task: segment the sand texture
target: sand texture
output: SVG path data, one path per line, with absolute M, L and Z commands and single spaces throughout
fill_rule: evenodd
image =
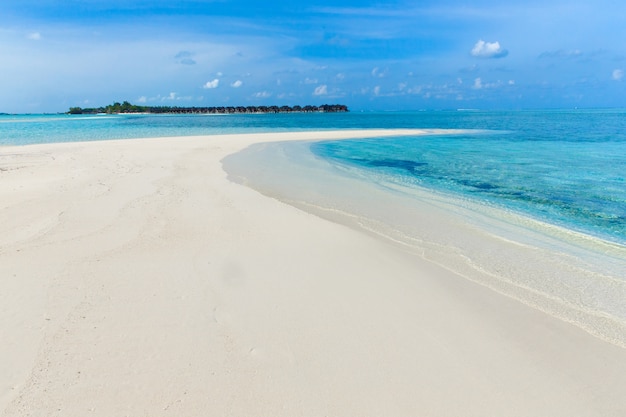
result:
M 625 416 L 626 408 L 626 350 L 597 339 L 582 330 L 465 279 L 414 254 L 366 234 L 307 213 L 228 180 L 220 162 L 225 156 L 259 141 L 377 136 L 384 133 L 351 131 L 164 138 L 0 148 L 0 416 L 455 416 Z

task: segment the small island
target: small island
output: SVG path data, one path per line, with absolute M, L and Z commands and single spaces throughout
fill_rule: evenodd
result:
M 339 104 L 330 105 L 326 104 L 318 106 L 311 105 L 301 106 L 297 105 L 293 106 L 239 106 L 195 107 L 150 106 L 143 106 L 131 104 L 127 100 L 122 103 L 116 102 L 114 104 L 96 108 L 91 108 L 71 107 L 66 114 L 119 114 L 138 113 L 161 114 L 248 114 L 271 113 L 311 113 L 315 112 L 328 113 L 348 112 L 348 106 Z

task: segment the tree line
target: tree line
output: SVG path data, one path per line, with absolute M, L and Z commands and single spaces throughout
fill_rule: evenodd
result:
M 122 103 L 116 102 L 112 105 L 108 105 L 104 107 L 92 108 L 70 107 L 68 114 L 94 114 L 103 113 L 107 114 L 136 113 L 167 114 L 240 114 L 269 113 L 318 112 L 330 113 L 341 112 L 349 112 L 348 107 L 340 104 L 315 106 L 311 105 L 301 106 L 297 105 L 293 106 L 239 106 L 197 107 L 145 106 L 135 105 L 125 101 Z

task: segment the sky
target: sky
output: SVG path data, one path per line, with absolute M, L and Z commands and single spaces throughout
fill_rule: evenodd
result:
M 505 109 L 626 107 L 626 3 L 622 0 L 541 0 L 510 1 L 480 0 L 403 0 L 389 1 L 351 0 L 272 0 L 268 2 L 243 0 L 0 0 L 0 112 L 13 113 L 65 112 L 71 107 L 97 107 L 124 101 L 145 105 L 190 106 L 228 106 L 345 104 L 355 111 L 442 109 Z

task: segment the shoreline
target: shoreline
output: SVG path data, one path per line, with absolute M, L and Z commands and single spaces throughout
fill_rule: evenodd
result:
M 398 245 L 470 280 L 581 328 L 599 338 L 626 348 L 626 313 L 623 308 L 623 298 L 626 294 L 626 247 L 621 244 L 541 221 L 520 213 L 420 187 L 408 187 L 376 181 L 357 173 L 345 170 L 312 154 L 305 143 L 296 145 L 276 143 L 255 146 L 225 158 L 225 168 L 234 181 L 250 186 L 263 194 L 324 218 L 353 228 Z
M 221 160 L 253 144 L 284 140 L 298 141 L 419 133 L 415 130 L 357 130 L 141 139 L 0 147 L 0 165 L 13 167 L 0 173 L 0 275 L 1 332 L 9 342 L 0 347 L 0 416 L 48 412 L 52 415 L 249 415 L 497 415 L 520 416 L 621 415 L 626 409 L 622 388 L 626 382 L 626 350 L 600 340 L 578 328 L 472 282 L 428 260 L 381 240 L 299 210 L 228 180 Z

